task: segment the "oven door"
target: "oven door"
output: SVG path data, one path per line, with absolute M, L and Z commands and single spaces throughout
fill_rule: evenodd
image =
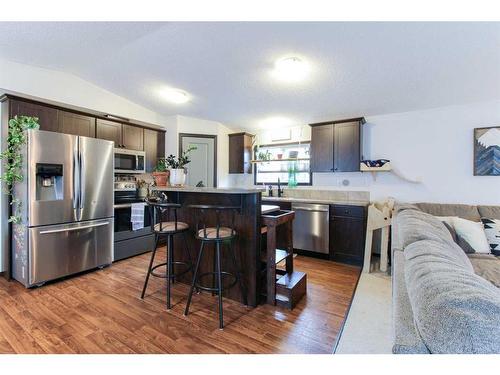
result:
M 149 207 L 144 203 L 144 228 L 136 230 L 132 230 L 131 215 L 131 204 L 115 204 L 114 212 L 115 216 L 114 227 L 114 238 L 115 242 L 118 241 L 134 238 L 150 234 L 152 233 L 151 228 L 151 220 L 150 216 Z

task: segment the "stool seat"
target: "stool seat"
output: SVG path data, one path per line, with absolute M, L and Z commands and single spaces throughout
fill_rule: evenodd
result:
M 200 229 L 198 232 L 198 237 L 201 239 L 222 239 L 231 237 L 235 235 L 235 233 L 231 228 L 225 227 L 220 227 L 219 230 L 219 234 L 217 237 L 217 228 L 215 227 L 211 227 L 204 229 Z
M 164 233 L 172 233 L 177 231 L 181 231 L 185 230 L 189 228 L 189 225 L 183 222 L 177 222 L 177 230 L 176 227 L 176 222 L 174 221 L 165 221 L 167 222 L 156 223 L 154 227 L 154 231 Z

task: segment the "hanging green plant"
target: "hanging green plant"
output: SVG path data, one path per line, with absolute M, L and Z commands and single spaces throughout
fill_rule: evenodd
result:
M 5 170 L 3 174 L 0 178 L 3 181 L 6 192 L 11 198 L 11 204 L 14 208 L 13 214 L 8 221 L 19 225 L 22 222 L 21 213 L 22 202 L 14 196 L 14 190 L 15 184 L 24 180 L 22 168 L 23 164 L 23 158 L 21 150 L 26 143 L 27 136 L 26 131 L 30 129 L 39 129 L 38 118 L 26 116 L 16 116 L 9 120 L 8 128 L 7 149 L 0 153 L 0 159 L 5 161 Z

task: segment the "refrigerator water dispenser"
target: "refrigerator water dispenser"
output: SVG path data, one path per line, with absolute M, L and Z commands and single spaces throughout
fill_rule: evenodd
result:
M 36 163 L 36 200 L 42 201 L 59 200 L 63 199 L 63 164 L 52 164 Z

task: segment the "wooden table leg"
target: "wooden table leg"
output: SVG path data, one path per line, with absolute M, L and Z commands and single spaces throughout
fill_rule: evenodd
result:
M 364 257 L 363 272 L 366 273 L 370 273 L 371 263 L 372 244 L 373 236 L 373 230 L 367 230 L 366 235 L 365 250 Z
M 267 228 L 267 303 L 272 305 L 276 304 L 276 242 L 276 226 L 270 224 Z
M 386 226 L 381 229 L 381 238 L 380 253 L 381 251 L 380 258 L 380 271 L 385 272 L 387 272 L 388 266 L 388 252 L 389 228 L 390 227 Z

